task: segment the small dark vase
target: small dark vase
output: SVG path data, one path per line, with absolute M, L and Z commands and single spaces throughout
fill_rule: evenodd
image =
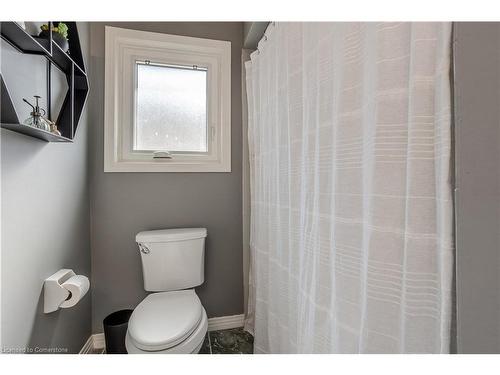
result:
M 68 52 L 69 48 L 69 43 L 67 39 L 65 38 L 60 34 L 56 32 L 52 32 L 52 38 L 61 48 L 64 52 Z M 38 37 L 46 39 L 50 38 L 49 37 L 49 31 L 47 30 L 42 30 L 39 35 Z

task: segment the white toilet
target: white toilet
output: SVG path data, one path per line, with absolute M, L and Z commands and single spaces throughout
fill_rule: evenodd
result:
M 136 239 L 140 250 L 143 270 L 144 287 L 146 291 L 155 292 L 149 295 L 136 307 L 131 316 L 126 337 L 126 346 L 128 353 L 153 354 L 181 354 L 198 353 L 203 343 L 207 330 L 208 322 L 206 313 L 200 301 L 193 288 L 204 283 L 204 248 L 207 232 L 205 228 L 185 228 L 148 231 L 137 234 Z

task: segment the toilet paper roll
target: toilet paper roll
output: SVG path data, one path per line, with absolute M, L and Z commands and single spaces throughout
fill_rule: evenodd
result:
M 90 285 L 89 279 L 85 276 L 81 275 L 75 275 L 70 278 L 65 282 L 60 285 L 71 293 L 66 300 L 59 306 L 63 308 L 67 308 L 75 306 L 84 296 L 88 292 Z

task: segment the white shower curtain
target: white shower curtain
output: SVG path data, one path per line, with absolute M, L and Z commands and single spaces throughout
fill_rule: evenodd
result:
M 453 249 L 453 213 L 451 184 L 450 23 L 272 23 L 246 66 L 249 113 L 249 145 L 251 172 L 251 271 L 249 306 L 246 328 L 255 333 L 255 353 L 449 353 L 452 309 Z

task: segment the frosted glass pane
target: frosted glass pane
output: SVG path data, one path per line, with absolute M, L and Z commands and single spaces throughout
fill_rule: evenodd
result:
M 137 63 L 137 70 L 136 113 L 134 150 L 159 151 L 157 150 L 207 152 L 207 102 L 206 98 L 207 84 L 207 71 L 157 65 L 148 65 Z

